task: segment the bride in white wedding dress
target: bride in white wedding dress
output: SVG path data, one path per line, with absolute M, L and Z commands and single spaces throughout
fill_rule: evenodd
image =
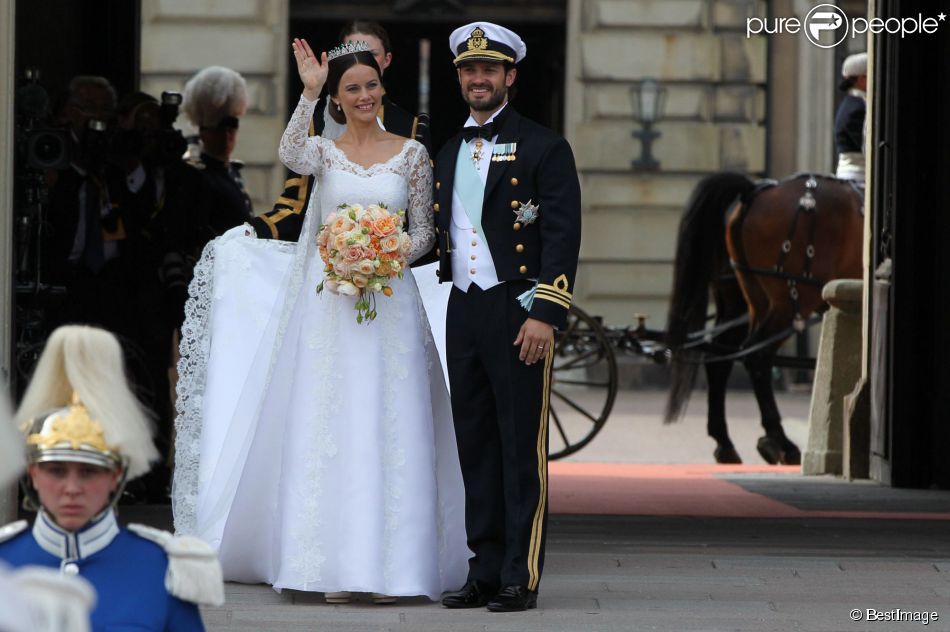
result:
M 385 203 L 390 210 L 406 209 L 412 246 L 410 262 L 428 251 L 434 242 L 429 159 L 423 145 L 382 131 L 376 118 L 382 95 L 379 70 L 370 52 L 336 51 L 318 61 L 304 40 L 294 40 L 294 52 L 305 89 L 280 143 L 280 159 L 295 172 L 316 175 L 317 184 L 298 244 L 254 239 L 247 226 L 234 229 L 208 245 L 197 267 L 182 333 L 173 505 L 176 531 L 202 537 L 217 547 L 226 579 L 315 592 L 353 591 L 397 596 L 424 595 L 434 599 L 464 583 L 470 553 L 465 542 L 463 489 L 446 385 L 423 305 L 410 269 L 392 283 L 393 296 L 377 298 L 378 317 L 369 324 L 356 324 L 355 298 L 314 291 L 325 273 L 315 245 L 320 223 L 340 204 Z M 318 95 L 324 83 L 347 122 L 347 132 L 335 141 L 307 135 Z

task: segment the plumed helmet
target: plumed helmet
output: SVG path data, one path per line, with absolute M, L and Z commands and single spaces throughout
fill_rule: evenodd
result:
M 27 439 L 27 458 L 29 463 L 60 462 L 78 462 L 114 469 L 121 466 L 129 480 L 146 473 L 159 455 L 152 439 L 152 426 L 145 411 L 127 384 L 121 346 L 113 334 L 95 327 L 71 325 L 58 328 L 49 338 L 15 418 Z

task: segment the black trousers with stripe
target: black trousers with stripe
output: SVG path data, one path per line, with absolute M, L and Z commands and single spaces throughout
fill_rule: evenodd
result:
M 520 348 L 512 345 L 528 313 L 517 303 L 517 296 L 531 287 L 531 282 L 504 282 L 485 291 L 473 284 L 466 293 L 452 287 L 447 310 L 446 349 L 454 422 L 466 495 L 466 526 L 468 543 L 475 555 L 470 561 L 469 578 L 500 586 L 521 585 L 537 590 L 543 566 L 547 520 L 547 500 L 548 404 L 553 350 L 531 367 L 518 358 Z

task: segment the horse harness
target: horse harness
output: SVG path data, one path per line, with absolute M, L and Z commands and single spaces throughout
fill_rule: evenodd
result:
M 790 298 L 795 312 L 794 328 L 799 331 L 803 330 L 807 324 L 801 313 L 799 299 L 798 283 L 805 284 L 820 288 L 824 286 L 825 282 L 815 277 L 811 271 L 815 255 L 814 239 L 817 221 L 817 210 L 814 192 L 818 185 L 817 179 L 812 174 L 806 174 L 805 193 L 800 197 L 786 237 L 781 246 L 777 261 L 773 267 L 769 268 L 750 266 L 744 260 L 738 261 L 730 259 L 730 265 L 735 270 L 752 274 L 780 278 L 786 281 Z M 785 271 L 786 258 L 791 251 L 793 239 L 796 233 L 799 221 L 803 217 L 809 222 L 807 230 L 808 235 L 805 256 L 804 268 L 801 274 L 793 274 Z M 743 218 L 751 206 L 752 200 L 761 192 L 775 186 L 779 183 L 774 180 L 762 180 L 754 188 L 737 201 L 743 205 Z M 796 175 L 791 178 L 803 177 L 803 175 Z

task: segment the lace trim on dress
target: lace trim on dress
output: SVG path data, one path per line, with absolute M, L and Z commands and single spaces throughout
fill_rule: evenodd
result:
M 222 237 L 217 237 L 206 245 L 194 269 L 193 278 L 189 285 L 189 297 L 185 305 L 185 317 L 181 330 L 179 353 L 175 429 L 175 475 L 173 479 L 172 504 L 175 530 L 177 534 L 192 535 L 196 534 L 198 484 L 200 460 L 200 444 L 202 425 L 202 406 L 210 347 L 210 319 L 213 300 L 213 274 L 216 245 Z
M 367 168 L 350 160 L 342 150 L 332 141 L 321 139 L 318 144 L 323 148 L 322 159 L 322 171 L 337 170 L 367 178 L 386 172 L 394 173 L 406 179 L 408 186 L 408 206 L 406 210 L 410 237 L 412 246 L 408 259 L 410 264 L 431 250 L 435 242 L 434 215 L 432 208 L 432 172 L 428 155 L 423 145 L 413 140 L 407 140 L 400 151 L 385 162 L 376 163 Z
M 398 410 L 397 405 L 397 396 L 408 378 L 408 369 L 402 357 L 408 353 L 408 348 L 401 336 L 393 316 L 394 312 L 383 311 L 380 318 L 386 342 L 382 348 L 383 364 L 387 378 L 384 382 L 382 422 L 384 429 L 386 447 L 383 456 L 384 490 L 384 531 L 383 535 L 385 555 L 383 573 L 385 586 L 393 585 L 393 553 L 397 545 L 393 537 L 399 528 L 399 500 L 405 487 L 399 473 L 406 462 L 405 451 L 399 446 L 399 437 L 396 431 Z
M 222 252 L 228 252 L 225 244 L 236 239 L 244 240 L 243 247 L 291 251 L 296 247 L 293 243 L 255 239 L 251 225 L 243 225 L 211 240 L 205 247 L 195 267 L 193 278 L 189 285 L 189 297 L 185 305 L 185 318 L 181 329 L 180 358 L 177 367 L 178 372 L 175 429 L 175 475 L 173 479 L 172 504 L 176 534 L 197 535 L 197 504 L 201 454 L 200 450 L 203 425 L 203 408 L 211 341 L 211 323 L 214 303 L 221 298 L 222 288 L 215 288 L 214 271 Z M 246 259 L 238 256 L 238 249 L 232 249 L 223 265 L 230 269 L 248 269 L 250 265 Z M 263 327 L 265 323 L 254 323 L 255 326 Z
M 281 162 L 291 170 L 301 175 L 319 175 L 322 164 L 322 141 L 327 142 L 319 136 L 309 136 L 309 128 L 317 102 L 307 100 L 302 94 L 279 143 L 278 155 Z

